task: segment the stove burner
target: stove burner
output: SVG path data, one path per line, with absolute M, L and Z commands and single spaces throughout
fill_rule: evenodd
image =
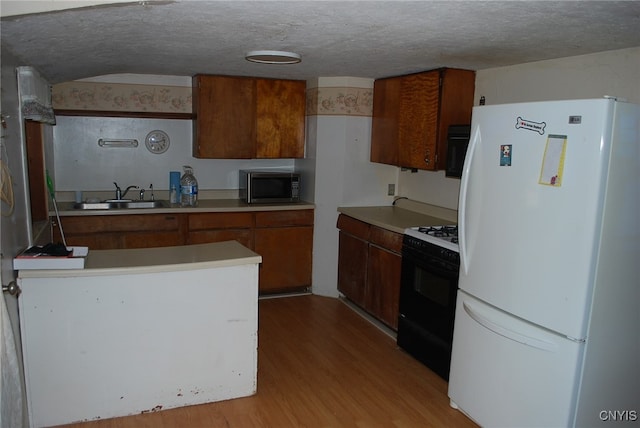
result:
M 449 237 L 457 243 L 458 230 L 457 226 L 430 226 L 428 227 L 418 227 L 418 231 L 422 233 L 436 237 L 449 238 Z

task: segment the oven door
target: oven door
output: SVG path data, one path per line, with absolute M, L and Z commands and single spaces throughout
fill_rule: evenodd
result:
M 455 311 L 459 264 L 443 260 L 435 256 L 424 254 L 405 247 L 403 250 L 399 314 L 397 344 L 444 378 L 448 380 Z

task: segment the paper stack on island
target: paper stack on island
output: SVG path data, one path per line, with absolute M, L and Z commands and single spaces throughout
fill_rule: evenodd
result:
M 13 261 L 13 266 L 15 270 L 26 269 L 84 269 L 85 258 L 88 254 L 88 247 L 78 246 L 73 246 L 65 247 L 60 244 L 48 244 L 44 246 L 34 246 L 27 249 L 15 257 Z

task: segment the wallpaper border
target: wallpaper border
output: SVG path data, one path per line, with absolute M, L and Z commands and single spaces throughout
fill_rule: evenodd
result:
M 192 113 L 192 87 L 93 82 L 79 82 L 75 81 L 53 85 L 52 92 L 53 109 L 110 111 Z M 318 87 L 306 89 L 306 115 L 333 115 L 371 117 L 373 108 L 373 88 L 343 87 Z
M 54 85 L 52 89 L 52 101 L 54 109 L 85 110 L 110 111 L 192 113 L 192 91 L 189 87 L 111 83 L 93 82 L 67 82 Z
M 321 87 L 307 89 L 307 95 L 306 99 L 308 116 L 317 115 L 365 116 L 363 117 L 372 116 L 373 104 L 373 88 L 339 87 Z

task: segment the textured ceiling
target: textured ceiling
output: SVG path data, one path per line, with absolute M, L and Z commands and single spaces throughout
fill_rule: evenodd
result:
M 2 18 L 1 39 L 3 51 L 8 48 L 26 65 L 34 66 L 52 83 L 114 73 L 132 73 L 189 76 L 200 73 L 307 79 L 322 76 L 348 76 L 373 78 L 410 73 L 445 66 L 478 70 L 487 68 L 640 46 L 640 1 L 338 1 L 190 1 L 133 2 Z M 269 65 L 249 63 L 244 58 L 244 52 L 261 49 L 294 51 L 302 55 L 302 62 L 295 65 Z

